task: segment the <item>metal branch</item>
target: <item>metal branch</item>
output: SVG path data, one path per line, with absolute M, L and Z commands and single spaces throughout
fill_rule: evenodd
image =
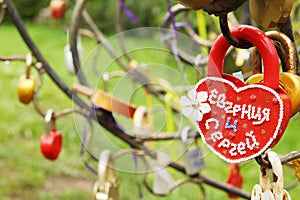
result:
M 41 62 L 43 67 L 47 73 L 53 81 L 68 97 L 72 99 L 73 97 L 74 102 L 83 107 L 86 107 L 86 104 L 71 91 L 67 86 L 59 77 L 51 67 L 44 57 L 43 56 L 30 37 L 24 25 L 23 21 L 20 16 L 11 0 L 5 0 L 6 6 L 7 4 L 7 9 L 12 21 L 15 25 L 24 41 L 38 61 Z
M 26 60 L 26 58 L 24 57 L 13 56 L 11 57 L 0 57 L 0 61 L 20 61 L 25 62 Z
M 170 32 L 171 16 L 169 12 L 167 12 L 164 17 L 162 23 L 161 28 L 162 26 L 163 41 L 170 52 L 172 52 L 171 44 L 171 40 L 174 39 L 174 35 L 173 37 Z M 213 42 L 209 40 L 204 39 L 200 37 L 194 32 L 193 28 L 188 25 L 184 27 L 187 33 L 194 41 L 200 45 L 206 46 L 208 47 L 212 46 Z M 193 66 L 195 63 L 196 57 L 192 56 L 178 48 L 176 50 L 178 55 L 182 61 L 188 64 Z M 174 15 L 175 16 L 181 13 L 185 14 L 190 11 L 189 9 L 179 4 L 177 4 L 171 8 L 171 10 Z M 207 64 L 207 59 L 202 59 L 199 65 L 203 66 Z M 187 17 L 185 15 L 184 19 L 187 21 Z
M 37 61 L 42 63 L 43 68 L 57 86 L 70 98 L 78 105 L 83 108 L 90 109 L 79 97 L 74 94 L 60 78 L 51 67 L 42 55 L 39 50 L 33 42 L 26 30 L 24 24 L 15 7 L 11 0 L 5 0 L 8 8 L 8 13 L 10 14 L 12 21 L 15 25 L 24 41 L 29 48 L 32 52 Z M 149 155 L 155 158 L 155 155 L 151 152 L 141 143 L 136 141 L 136 138 L 128 135 L 117 125 L 113 118 L 112 113 L 106 111 L 101 109 L 96 109 L 96 116 L 92 117 L 92 119 L 96 119 L 100 124 L 114 135 L 128 144 L 132 147 L 145 151 Z M 239 196 L 248 199 L 251 197 L 241 190 L 234 188 L 222 183 L 215 181 L 203 176 L 197 176 L 205 183 L 212 186 Z M 174 162 L 169 165 L 171 167 L 175 169 L 179 172 L 186 174 L 184 167 Z M 76 43 L 75 39 L 77 39 L 76 34 L 78 33 L 73 33 L 72 41 Z M 145 77 L 143 75 L 141 80 L 145 81 Z M 76 25 L 73 29 L 77 31 Z M 84 0 L 82 1 L 76 1 L 79 2 L 84 3 Z M 135 73 L 136 76 L 140 74 Z M 99 33 L 96 32 L 98 37 Z M 76 44 L 74 48 L 76 49 Z M 156 92 L 153 90 L 154 94 Z
M 296 150 L 298 151 L 293 151 L 285 155 L 281 156 L 280 157 L 281 163 L 283 164 L 287 164 L 291 161 L 297 159 L 299 159 L 300 157 L 300 150 Z M 261 166 L 265 168 L 272 168 L 270 162 L 261 156 L 260 156 L 256 158 L 257 163 Z
M 242 48 L 247 49 L 253 46 L 252 44 L 248 42 L 243 40 L 239 40 L 232 35 L 229 28 L 228 21 L 227 12 L 226 14 L 222 14 L 219 16 L 220 24 L 219 22 L 221 30 L 228 43 L 233 46 L 238 48 Z
M 200 45 L 211 47 L 213 43 L 213 41 L 202 38 L 197 35 L 191 26 L 185 26 L 185 28 L 189 36 L 194 40 Z M 191 11 L 190 9 L 185 7 L 180 4 L 175 4 L 171 9 L 171 10 L 174 15 L 175 16 L 182 13 L 187 13 Z M 167 12 L 164 17 L 162 23 L 161 27 L 165 29 L 169 29 L 171 22 L 171 16 L 169 12 Z M 187 16 L 183 16 L 186 21 L 187 23 Z
M 148 84 L 152 82 L 151 81 L 145 74 L 141 72 L 138 68 L 133 70 L 128 67 L 126 63 L 124 63 L 121 59 L 115 52 L 113 48 L 108 41 L 104 36 L 90 16 L 86 10 L 82 10 L 82 15 L 86 23 L 90 26 L 92 30 L 96 35 L 98 39 L 110 54 L 115 61 L 126 71 L 128 72 L 128 75 L 133 81 L 138 82 L 144 87 L 151 93 L 156 96 L 162 101 L 164 101 L 164 94 L 163 94 L 158 91 L 150 84 Z M 177 105 L 172 105 L 172 109 L 177 112 L 181 112 L 180 111 Z M 71 34 L 76 34 L 72 32 L 77 32 L 77 30 L 73 29 L 73 28 L 77 28 L 79 27 L 75 26 L 74 27 L 70 30 Z
M 73 13 L 72 19 L 70 27 L 70 47 L 72 55 L 74 68 L 78 78 L 81 84 L 85 85 L 89 85 L 87 83 L 87 81 L 82 71 L 80 68 L 81 63 L 80 62 L 78 50 L 77 46 L 78 32 L 79 31 L 73 31 L 79 29 L 80 18 L 81 16 L 82 10 L 84 7 L 86 0 L 78 0 L 80 1 L 76 1 L 75 7 Z
M 282 163 L 282 164 L 286 164 L 291 161 L 297 159 L 299 159 L 300 157 L 300 150 L 296 151 L 294 151 L 287 154 L 281 157 L 280 159 Z
M 90 27 L 95 34 L 97 38 L 97 39 L 105 48 L 116 62 L 126 71 L 130 70 L 129 69 L 128 65 L 116 54 L 114 49 L 106 39 L 102 32 L 99 29 L 93 20 L 90 16 L 88 12 L 85 10 L 83 10 L 82 14 L 83 18 L 85 21 Z M 76 32 L 78 32 L 75 30 L 71 30 Z
M 154 136 L 142 138 L 138 138 L 136 139 L 143 142 L 148 141 L 156 141 L 173 140 L 182 140 L 180 133 L 170 133 L 160 132 L 160 133 Z M 193 133 L 189 134 L 187 139 L 197 139 L 201 137 L 199 132 L 197 131 L 193 131 Z

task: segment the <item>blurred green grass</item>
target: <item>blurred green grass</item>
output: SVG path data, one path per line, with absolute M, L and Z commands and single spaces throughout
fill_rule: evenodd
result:
M 73 117 L 67 116 L 57 122 L 57 126 L 64 136 L 63 150 L 58 160 L 51 162 L 45 159 L 41 154 L 39 148 L 39 138 L 45 131 L 44 121 L 34 110 L 32 104 L 25 106 L 18 102 L 16 88 L 19 77 L 25 72 L 25 64 L 20 62 L 12 62 L 8 64 L 0 63 L 0 88 L 1 94 L 0 109 L 2 113 L 0 117 L 0 196 L 6 199 L 92 199 L 92 186 L 96 178 L 85 167 L 79 155 L 80 147 L 80 138 L 76 130 Z M 73 77 L 68 74 L 64 64 L 63 49 L 66 43 L 66 33 L 59 27 L 27 24 L 28 31 L 45 57 L 67 84 L 71 86 L 74 81 Z M 15 28 L 11 25 L 3 24 L 0 28 L 0 55 L 4 57 L 14 55 L 25 56 L 28 51 Z M 65 96 L 49 79 L 45 77 L 45 82 L 39 96 L 42 106 L 46 108 L 51 107 L 55 110 L 72 107 L 72 101 Z M 299 115 L 293 118 L 284 136 L 274 150 L 280 154 L 285 154 L 293 150 L 300 149 L 298 134 L 300 130 L 300 120 Z M 213 179 L 224 182 L 228 174 L 228 165 L 208 151 L 204 146 L 204 151 L 207 155 L 205 159 L 206 167 L 202 173 Z M 121 182 L 120 189 L 121 199 L 138 199 L 138 192 L 135 175 L 123 172 L 117 172 Z M 165 198 L 152 196 L 143 188 L 144 199 L 194 199 L 200 196 L 198 187 L 188 183 Z M 242 165 L 241 171 L 244 177 L 244 189 L 250 191 L 254 184 L 258 183 L 259 175 L 259 167 L 253 160 Z M 227 194 L 209 186 L 205 186 L 208 200 L 228 199 Z M 293 170 L 285 168 L 286 186 L 296 180 Z M 83 44 L 85 48 L 86 56 L 94 47 L 94 42 L 84 39 Z M 300 189 L 298 185 L 290 193 L 293 198 L 300 193 Z M 175 180 L 183 176 L 170 169 Z M 96 167 L 96 162 L 91 164 Z

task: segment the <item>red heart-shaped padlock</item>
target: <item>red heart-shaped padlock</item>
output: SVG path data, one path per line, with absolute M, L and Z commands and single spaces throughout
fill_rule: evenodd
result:
M 288 123 L 291 110 L 291 104 L 286 92 L 279 87 L 279 64 L 276 50 L 271 40 L 260 30 L 252 26 L 240 25 L 231 29 L 232 34 L 237 38 L 243 40 L 247 40 L 256 46 L 262 55 L 264 63 L 264 80 L 263 84 L 246 85 L 233 76 L 229 75 L 223 74 L 223 64 L 225 55 L 230 45 L 222 35 L 217 38 L 211 50 L 208 65 L 208 77 L 203 79 L 196 85 L 195 89 L 196 95 L 202 95 L 207 97 L 206 107 L 210 105 L 209 113 L 204 112 L 202 120 L 198 122 L 198 128 L 203 140 L 213 152 L 226 161 L 231 163 L 235 163 L 248 160 L 254 158 L 276 144 L 281 137 Z M 199 102 L 198 105 L 200 108 L 203 102 Z
M 240 169 L 237 163 L 234 163 L 230 165 L 230 172 L 226 182 L 227 182 L 227 184 L 231 185 L 238 188 L 242 188 L 243 182 L 243 177 L 240 172 Z M 236 199 L 239 197 L 236 195 L 231 194 L 233 193 L 228 193 L 228 196 L 231 198 Z
M 40 149 L 42 153 L 46 158 L 50 160 L 54 160 L 58 157 L 61 150 L 62 144 L 62 136 L 60 132 L 55 130 L 52 130 L 48 133 L 50 134 L 45 134 L 41 137 L 40 142 Z

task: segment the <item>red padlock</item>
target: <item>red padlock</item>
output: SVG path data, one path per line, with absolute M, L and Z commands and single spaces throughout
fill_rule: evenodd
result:
M 52 109 L 49 109 L 46 114 L 45 118 L 46 126 L 46 134 L 43 135 L 40 139 L 40 149 L 42 153 L 44 156 L 45 157 L 50 160 L 54 160 L 58 158 L 60 151 L 61 153 L 62 141 L 62 136 L 60 132 L 56 130 L 55 126 L 55 122 L 54 117 L 53 118 L 54 113 Z
M 60 18 L 64 15 L 66 8 L 66 4 L 65 0 L 51 0 L 49 7 L 50 7 L 51 16 L 55 19 L 59 19 Z
M 234 163 L 232 164 L 230 164 L 230 169 L 228 178 L 226 182 L 230 185 L 231 185 L 238 188 L 242 188 L 243 180 L 243 178 L 240 172 L 240 169 L 238 164 Z M 228 195 L 229 197 L 235 199 L 239 197 L 230 193 L 228 193 Z
M 223 66 L 226 53 L 230 45 L 222 35 L 217 38 L 211 50 L 208 62 L 208 77 L 201 80 L 195 87 L 196 96 L 205 93 L 207 102 L 199 102 L 199 107 L 201 107 L 201 103 L 206 103 L 210 106 L 209 113 L 202 113 L 203 117 L 197 124 L 203 140 L 211 150 L 224 160 L 231 163 L 236 163 L 255 158 L 277 143 L 282 136 L 290 118 L 291 106 L 289 98 L 284 90 L 279 87 L 279 64 L 276 50 L 271 40 L 260 30 L 254 27 L 246 25 L 240 25 L 232 28 L 231 31 L 234 36 L 241 40 L 247 40 L 257 47 L 262 56 L 264 64 L 264 80 L 262 84 L 247 85 L 235 77 L 223 73 Z

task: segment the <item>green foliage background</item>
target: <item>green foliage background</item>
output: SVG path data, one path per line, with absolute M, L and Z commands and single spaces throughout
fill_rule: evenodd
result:
M 154 26 L 159 26 L 163 16 L 167 10 L 167 5 L 165 0 L 146 1 L 128 0 L 129 1 L 124 1 L 126 5 L 133 13 L 139 20 L 139 24 L 147 27 Z M 112 32 L 115 27 L 115 14 L 116 6 L 118 2 L 117 0 L 102 1 L 96 0 L 88 0 L 86 8 L 102 31 L 108 32 Z M 47 8 L 50 3 L 50 0 L 45 1 L 27 0 L 17 0 L 13 2 L 17 8 L 23 8 L 18 10 L 22 18 L 27 21 L 34 21 L 40 12 L 42 8 Z M 67 1 L 68 12 L 66 13 L 66 17 L 70 18 L 72 14 L 72 10 L 74 6 L 74 1 Z M 127 28 L 134 28 L 135 26 L 127 17 L 123 17 L 124 26 Z

